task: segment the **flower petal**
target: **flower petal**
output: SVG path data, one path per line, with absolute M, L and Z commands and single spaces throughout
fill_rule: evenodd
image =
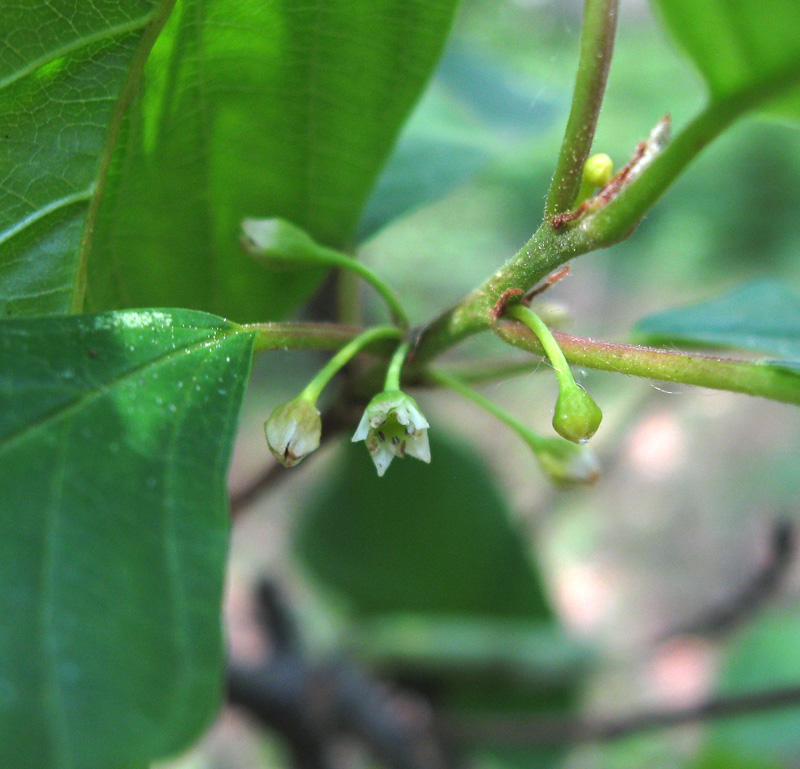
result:
M 410 436 L 406 439 L 405 454 L 430 464 L 431 458 L 428 435 L 426 430 L 422 430 L 416 436 Z
M 379 477 L 382 477 L 391 463 L 395 455 L 390 446 L 379 442 L 371 453 L 372 458 L 377 470 Z
M 357 442 L 366 439 L 370 428 L 369 416 L 367 411 L 365 411 L 360 421 L 352 438 L 352 442 Z

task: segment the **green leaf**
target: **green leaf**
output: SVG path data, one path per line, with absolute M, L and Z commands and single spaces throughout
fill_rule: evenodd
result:
M 211 311 L 241 321 L 283 318 L 319 284 L 321 271 L 272 272 L 252 262 L 238 245 L 239 223 L 245 217 L 282 217 L 305 230 L 320 244 L 348 251 L 364 204 L 400 128 L 437 62 L 457 0 L 320 0 L 309 2 L 245 0 L 183 0 L 171 18 L 148 61 L 144 88 L 126 127 L 126 148 L 115 158 L 114 185 L 105 198 L 91 256 L 88 302 L 92 308 L 178 305 Z
M 434 430 L 430 435 L 432 462 L 429 466 L 413 459 L 395 460 L 383 478 L 379 478 L 363 444 L 345 444 L 334 468 L 301 519 L 296 541 L 297 552 L 322 584 L 345 600 L 355 619 L 354 639 L 369 645 L 372 637 L 386 655 L 377 661 L 374 647 L 366 658 L 403 674 L 437 692 L 438 704 L 455 712 L 557 712 L 573 707 L 576 685 L 575 657 L 555 661 L 551 668 L 537 667 L 527 648 L 510 643 L 509 629 L 518 641 L 526 637 L 530 644 L 561 635 L 522 534 L 513 524 L 506 500 L 494 484 L 484 464 L 471 450 Z M 488 765 L 489 761 L 533 769 L 552 766 L 563 756 L 562 748 L 506 750 L 492 750 L 474 765 Z M 506 632 L 506 649 L 487 644 L 488 637 Z M 401 632 L 394 644 L 387 644 L 387 627 Z M 453 632 L 468 648 L 453 649 Z
M 800 36 L 796 33 L 800 26 L 800 4 L 793 0 L 656 0 L 669 29 L 697 66 L 710 89 L 712 101 L 720 101 L 729 97 L 758 92 L 772 79 L 786 77 L 786 85 L 792 85 L 780 99 L 769 102 L 763 110 L 771 115 L 800 120 Z
M 780 763 L 764 759 L 760 756 L 744 756 L 734 751 L 714 747 L 703 750 L 701 754 L 691 765 L 691 769 L 781 769 Z
M 672 344 L 746 350 L 776 355 L 776 359 L 766 359 L 763 363 L 793 371 L 800 371 L 800 297 L 780 283 L 764 280 L 741 286 L 717 299 L 652 315 L 640 321 L 633 331 L 641 343 L 658 344 Z
M 225 476 L 252 351 L 253 335 L 207 314 L 181 311 L 131 311 L 87 316 L 5 321 L 0 328 L 0 705 L 0 738 L 5 766 L 45 769 L 140 766 L 186 746 L 206 726 L 220 702 L 223 672 L 220 607 L 229 529 Z
M 719 695 L 728 695 L 761 692 L 796 685 L 800 678 L 800 656 L 796 653 L 800 642 L 800 619 L 795 610 L 773 610 L 757 622 L 742 631 L 736 638 L 723 664 L 718 689 Z M 715 750 L 725 750 L 744 759 L 758 759 L 765 762 L 788 761 L 793 765 L 800 750 L 800 733 L 797 707 L 785 707 L 750 715 L 743 715 L 714 724 L 709 731 L 709 747 Z
M 83 232 L 90 232 L 126 99 L 135 84 L 146 54 L 175 0 L 130 0 L 120 3 L 32 0 L 2 6 L 3 44 L 0 48 L 0 287 L 0 317 L 69 312 L 81 270 L 79 247 Z
M 364 444 L 344 445 L 338 465 L 303 517 L 297 540 L 298 552 L 317 576 L 329 586 L 345 595 L 356 614 L 415 613 L 471 614 L 502 618 L 550 618 L 552 614 L 519 533 L 513 528 L 507 505 L 478 457 L 464 447 L 430 433 L 432 460 L 430 466 L 410 458 L 393 462 L 384 478 L 378 478 Z

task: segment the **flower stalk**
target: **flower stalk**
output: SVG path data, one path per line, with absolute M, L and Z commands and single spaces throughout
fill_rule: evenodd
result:
M 274 410 L 265 424 L 266 439 L 273 456 L 286 467 L 294 466 L 319 447 L 321 436 L 321 416 L 316 404 L 323 390 L 335 375 L 363 348 L 380 339 L 400 338 L 403 332 L 395 326 L 382 326 L 367 330 L 341 348 L 313 378 L 298 396 Z
M 515 304 L 507 309 L 507 314 L 525 324 L 538 338 L 553 367 L 559 386 L 559 393 L 556 403 L 553 419 L 553 427 L 562 437 L 577 443 L 583 443 L 593 436 L 602 421 L 602 412 L 591 397 L 575 380 L 566 358 L 550 330 L 537 314 L 529 308 L 519 304 Z
M 458 379 L 435 368 L 425 373 L 432 381 L 449 388 L 472 401 L 512 429 L 532 450 L 541 468 L 553 482 L 564 485 L 591 484 L 599 478 L 599 467 L 596 457 L 588 446 L 580 445 L 560 437 L 545 437 L 536 433 L 496 404 Z
M 242 223 L 241 243 L 243 248 L 257 260 L 270 267 L 287 268 L 312 265 L 343 268 L 359 276 L 375 288 L 387 304 L 395 322 L 404 328 L 409 326 L 408 317 L 400 302 L 391 289 L 375 272 L 357 260 L 343 253 L 319 244 L 301 229 L 283 219 L 273 218 L 269 219 L 245 219 Z

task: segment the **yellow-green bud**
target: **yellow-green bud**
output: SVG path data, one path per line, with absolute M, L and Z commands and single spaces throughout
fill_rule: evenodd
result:
M 557 433 L 568 440 L 577 443 L 583 443 L 587 441 L 594 435 L 602 420 L 602 412 L 600 408 L 582 387 L 576 383 L 571 386 L 567 387 L 562 384 L 556 403 L 552 424 Z
M 311 401 L 302 397 L 298 397 L 275 409 L 265 424 L 265 433 L 270 450 L 279 462 L 288 467 L 295 465 L 319 447 L 321 434 L 321 420 L 319 411 Z
M 303 267 L 320 262 L 320 252 L 324 249 L 311 238 L 306 232 L 287 221 L 279 218 L 270 219 L 246 219 L 242 221 L 242 232 L 240 241 L 244 249 L 259 261 L 273 268 L 290 269 Z
M 610 181 L 613 176 L 613 161 L 606 153 L 598 153 L 589 157 L 585 163 L 583 173 L 583 178 L 585 182 L 595 188 L 603 187 Z
M 588 446 L 579 445 L 560 438 L 544 438 L 539 440 L 534 448 L 535 454 L 544 472 L 556 483 L 565 485 L 586 484 L 594 483 L 598 479 L 600 472 L 599 464 L 594 454 Z

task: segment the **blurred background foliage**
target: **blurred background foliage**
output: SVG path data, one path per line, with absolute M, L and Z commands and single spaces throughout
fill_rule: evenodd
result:
M 633 713 L 648 707 L 687 707 L 716 692 L 752 691 L 799 680 L 798 569 L 793 567 L 766 603 L 721 633 L 670 634 L 735 596 L 769 558 L 769 542 L 776 520 L 797 518 L 800 417 L 795 408 L 745 397 L 579 371 L 606 416 L 595 442 L 603 467 L 603 478 L 590 490 L 559 491 L 547 484 L 524 445 L 489 418 L 448 393 L 420 393 L 419 400 L 439 440 L 431 467 L 397 462 L 378 486 L 364 447 L 346 448 L 346 436 L 288 474 L 236 521 L 229 583 L 229 633 L 233 655 L 255 655 L 247 590 L 262 575 L 278 580 L 299 618 L 312 654 L 323 657 L 346 649 L 389 676 L 416 638 L 418 669 L 441 679 L 449 665 L 460 672 L 443 705 L 487 711 L 499 707 L 479 685 L 480 651 L 497 618 L 530 621 L 530 638 L 557 637 L 549 666 L 520 643 L 507 663 L 530 696 L 512 705 L 528 710 L 568 709 L 602 715 Z M 416 323 L 425 321 L 495 271 L 537 227 L 565 122 L 574 74 L 581 10 L 578 0 L 464 0 L 446 56 L 406 129 L 361 219 L 361 256 L 399 292 Z M 768 277 L 799 287 L 800 132 L 783 124 L 745 120 L 724 135 L 701 156 L 628 240 L 610 249 L 581 257 L 545 298 L 568 309 L 570 332 L 616 341 L 629 341 L 631 328 L 643 315 L 718 296 L 747 280 Z M 547 752 L 473 754 L 477 766 L 562 766 L 571 769 L 623 769 L 629 767 L 800 767 L 800 710 L 789 710 L 711 725 L 696 724 L 616 741 Z M 702 82 L 640 0 L 625 0 L 596 147 L 621 165 L 664 112 L 682 126 L 704 103 Z M 256 360 L 230 483 L 234 492 L 248 485 L 268 461 L 261 426 L 270 409 L 295 393 L 317 365 L 314 355 L 270 353 Z M 286 765 L 280 744 L 226 713 L 202 746 L 176 764 L 182 769 Z M 484 392 L 542 432 L 548 431 L 556 385 L 544 371 L 485 386 Z M 476 658 L 460 668 L 446 649 L 437 658 L 433 640 L 437 618 L 475 620 L 458 652 Z M 460 347 L 451 358 L 514 354 L 488 337 Z M 427 618 L 427 636 L 413 621 L 381 636 L 381 624 L 409 615 Z M 403 577 L 437 584 L 430 594 L 403 590 Z M 364 291 L 369 316 L 383 318 L 383 307 Z M 561 682 L 536 689 L 528 672 L 538 664 L 540 680 Z M 502 601 L 480 592 L 490 578 Z M 352 766 L 371 765 L 354 756 Z

